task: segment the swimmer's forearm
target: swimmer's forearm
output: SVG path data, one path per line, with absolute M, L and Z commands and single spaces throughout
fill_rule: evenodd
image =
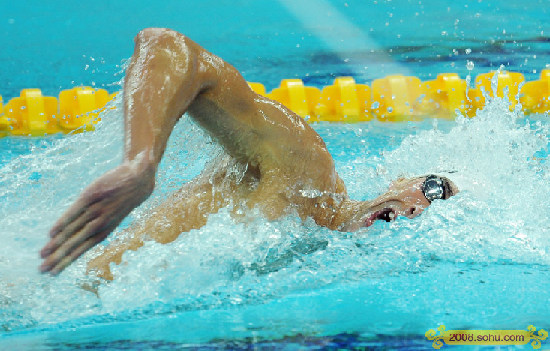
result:
M 54 225 L 50 231 L 50 240 L 40 252 L 44 261 L 39 269 L 43 272 L 58 274 L 81 255 L 107 237 L 134 208 L 138 206 L 149 197 L 153 190 L 156 170 L 164 152 L 168 138 L 175 124 L 201 89 L 209 87 L 205 79 L 200 77 L 197 60 L 198 52 L 197 45 L 188 41 L 183 35 L 164 29 L 143 30 L 136 38 L 135 52 L 127 72 L 125 83 L 125 152 L 123 164 L 103 175 L 85 189 L 77 200 Z M 141 240 L 135 244 L 139 247 Z
M 135 51 L 126 74 L 124 93 L 125 117 L 125 161 L 147 166 L 146 169 L 157 166 L 161 159 L 165 149 L 167 141 L 177 121 L 198 93 L 202 85 L 198 78 L 196 53 L 190 49 L 186 42 L 186 38 L 179 34 L 168 30 L 160 29 L 149 29 L 139 33 L 135 40 Z

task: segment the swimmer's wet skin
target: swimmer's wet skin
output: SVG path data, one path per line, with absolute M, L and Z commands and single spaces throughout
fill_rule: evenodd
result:
M 161 243 L 173 242 L 181 233 L 204 226 L 209 215 L 230 204 L 243 204 L 249 208 L 258 207 L 270 221 L 296 210 L 302 219 L 312 217 L 318 225 L 341 231 L 354 231 L 371 225 L 377 220 L 391 221 L 398 216 L 417 217 L 433 200 L 449 198 L 458 191 L 452 182 L 442 177 L 432 176 L 398 180 L 392 184 L 387 192 L 372 201 L 354 201 L 348 197 L 345 186 L 335 170 L 334 162 L 320 136 L 301 118 L 277 102 L 254 93 L 236 69 L 180 33 L 166 29 L 145 29 L 136 36 L 134 54 L 126 73 L 124 95 L 125 131 L 125 150 L 122 164 L 102 176 L 85 189 L 78 199 L 57 222 L 50 231 L 51 239 L 41 251 L 44 261 L 40 268 L 42 272 L 59 273 L 82 254 L 106 238 L 132 210 L 149 197 L 155 187 L 155 175 L 169 136 L 180 117 L 185 113 L 225 149 L 229 157 L 208 168 L 154 210 L 145 220 L 135 224 L 88 264 L 88 269 L 107 279 L 113 278 L 109 270 L 110 262 L 120 263 L 122 255 L 126 250 L 136 250 L 149 238 Z M 242 166 L 243 174 L 236 178 L 227 168 L 237 164 Z

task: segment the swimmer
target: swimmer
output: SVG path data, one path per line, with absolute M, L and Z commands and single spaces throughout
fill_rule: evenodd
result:
M 147 218 L 129 228 L 126 233 L 110 243 L 101 254 L 88 263 L 88 269 L 107 279 L 113 279 L 109 266 L 111 262 L 119 264 L 125 250 L 136 250 L 149 240 L 165 243 L 173 242 L 180 234 L 205 225 L 209 215 L 231 204 L 243 204 L 244 208 L 258 208 L 269 221 L 296 212 L 302 219 L 311 218 L 319 225 L 335 230 L 350 232 L 370 226 L 377 220 L 392 221 L 398 216 L 415 218 L 434 200 L 447 199 L 459 190 L 448 178 L 433 175 L 395 181 L 386 193 L 371 201 L 356 201 L 349 198 L 344 183 L 336 172 L 333 160 L 320 136 L 300 117 L 279 103 L 254 93 L 236 69 L 180 33 L 167 29 L 143 29 L 135 38 L 135 50 L 126 73 L 124 89 L 125 142 L 123 164 L 101 176 L 85 189 L 80 196 L 50 230 L 50 240 L 40 252 L 44 261 L 40 268 L 42 272 L 58 274 L 81 255 L 105 239 L 130 212 L 150 196 L 155 186 L 155 176 L 169 137 L 176 123 L 185 113 L 223 147 L 229 157 L 206 169 L 153 210 Z M 230 171 L 236 167 L 243 170 L 237 177 Z

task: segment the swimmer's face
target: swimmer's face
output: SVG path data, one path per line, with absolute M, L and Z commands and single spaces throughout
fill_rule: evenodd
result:
M 425 185 L 426 178 L 431 176 L 424 176 L 410 179 L 401 178 L 393 182 L 390 186 L 387 192 L 383 194 L 368 204 L 361 214 L 345 226 L 345 230 L 352 231 L 372 225 L 377 220 L 392 221 L 399 216 L 404 216 L 409 218 L 413 218 L 419 215 L 430 205 L 431 201 L 436 201 L 440 199 L 445 200 L 459 192 L 455 184 L 445 177 L 430 177 Z M 440 195 L 434 198 L 434 194 Z

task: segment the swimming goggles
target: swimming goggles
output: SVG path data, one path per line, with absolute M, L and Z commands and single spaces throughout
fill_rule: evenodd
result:
M 434 175 L 428 175 L 422 184 L 421 189 L 423 193 L 426 198 L 430 203 L 434 200 L 439 199 L 445 199 L 445 185 L 443 179 L 438 176 Z

